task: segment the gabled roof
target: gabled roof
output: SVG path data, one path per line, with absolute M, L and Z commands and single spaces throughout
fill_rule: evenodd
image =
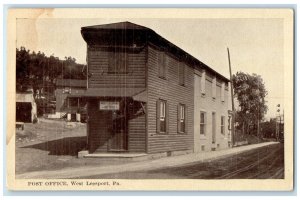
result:
M 57 79 L 56 82 L 56 87 L 73 87 L 86 88 L 87 83 L 86 80 L 72 79 Z
M 153 44 L 158 47 L 170 52 L 178 57 L 183 60 L 190 63 L 194 67 L 199 69 L 203 68 L 220 78 L 228 82 L 230 80 L 207 65 L 191 55 L 182 49 L 161 36 L 151 29 L 143 26 L 141 26 L 127 21 L 123 22 L 108 24 L 83 27 L 82 26 L 81 33 L 84 39 L 89 45 L 93 45 L 99 43 L 105 43 L 106 45 L 110 45 L 115 44 L 119 42 L 123 45 L 133 45 L 135 40 L 140 45 L 144 43 L 149 43 Z M 123 38 L 118 37 L 120 34 Z M 125 38 L 128 41 L 124 41 Z M 111 40 L 111 43 L 107 42 Z

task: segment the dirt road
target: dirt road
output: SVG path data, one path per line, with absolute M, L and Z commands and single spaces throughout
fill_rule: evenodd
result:
M 125 178 L 138 179 L 161 179 L 172 178 L 199 179 L 270 179 L 268 178 L 276 179 L 280 179 L 284 178 L 284 151 L 283 144 L 275 144 L 248 151 L 240 154 L 232 155 L 228 157 L 206 162 L 197 162 L 190 164 L 186 164 L 181 166 L 161 168 L 160 169 L 139 171 L 99 175 L 86 177 L 79 177 L 82 178 L 112 178 L 121 179 Z

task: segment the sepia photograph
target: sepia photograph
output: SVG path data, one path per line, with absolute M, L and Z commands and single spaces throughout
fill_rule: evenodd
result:
M 37 9 L 10 9 L 8 17 L 7 100 L 9 113 L 6 139 L 7 151 L 8 187 L 13 190 L 214 190 L 264 190 L 289 191 L 293 189 L 293 157 L 294 145 L 293 114 L 294 26 L 292 9 L 132 9 L 61 9 Z

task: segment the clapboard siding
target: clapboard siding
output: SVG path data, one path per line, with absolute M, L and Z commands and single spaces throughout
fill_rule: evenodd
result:
M 146 150 L 146 130 L 145 115 L 141 115 L 129 120 L 128 125 L 129 139 L 128 137 L 129 142 L 128 147 L 130 152 L 145 152 Z
M 167 68 L 166 79 L 158 78 L 158 51 L 152 47 L 148 47 L 148 63 L 147 61 L 148 69 L 148 114 L 147 124 L 148 132 L 148 153 L 154 153 L 181 150 L 189 150 L 193 149 L 193 78 L 193 69 L 184 63 L 177 60 L 173 57 L 166 55 Z M 160 134 L 156 133 L 156 102 L 159 98 L 167 101 L 169 109 L 169 130 L 168 134 Z M 177 108 L 179 103 L 187 105 L 187 133 L 183 134 L 179 134 L 177 130 Z M 185 86 L 179 85 L 178 64 L 185 66 Z
M 145 49 L 139 52 L 128 52 L 127 55 L 128 63 L 127 69 L 127 73 L 114 74 L 108 73 L 109 57 L 109 51 L 102 48 L 93 48 L 93 50 L 90 49 L 88 52 L 88 65 L 89 75 L 88 88 L 112 88 L 120 87 L 125 88 L 123 87 L 132 88 L 145 88 L 146 79 L 145 76 L 145 71 L 146 53 Z

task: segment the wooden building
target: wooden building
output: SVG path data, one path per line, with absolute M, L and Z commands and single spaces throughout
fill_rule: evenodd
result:
M 194 125 L 201 123 L 195 121 L 195 98 L 195 74 L 206 72 L 207 79 L 211 81 L 211 77 L 217 77 L 217 83 L 223 87 L 228 87 L 228 79 L 224 77 L 175 45 L 148 28 L 128 22 L 121 22 L 112 24 L 82 27 L 81 33 L 87 44 L 87 62 L 88 72 L 87 89 L 83 96 L 87 99 L 88 107 L 88 125 L 87 129 L 88 141 L 88 149 L 90 153 L 99 152 L 140 152 L 152 154 L 159 153 L 164 153 L 168 155 L 193 152 L 195 145 L 202 145 L 194 142 L 196 138 Z
M 16 122 L 24 122 L 31 123 L 37 120 L 37 107 L 33 94 L 33 92 L 23 92 L 21 93 L 16 93 Z
M 86 113 L 86 99 L 81 96 L 85 93 L 87 84 L 86 80 L 70 79 L 57 79 L 56 82 L 56 88 L 55 92 L 56 102 L 56 114 L 57 118 L 60 118 L 64 116 L 69 114 L 69 120 L 76 121 L 76 113 L 78 114 L 77 115 L 81 113 Z M 77 118 L 77 122 L 78 120 L 78 116 Z

